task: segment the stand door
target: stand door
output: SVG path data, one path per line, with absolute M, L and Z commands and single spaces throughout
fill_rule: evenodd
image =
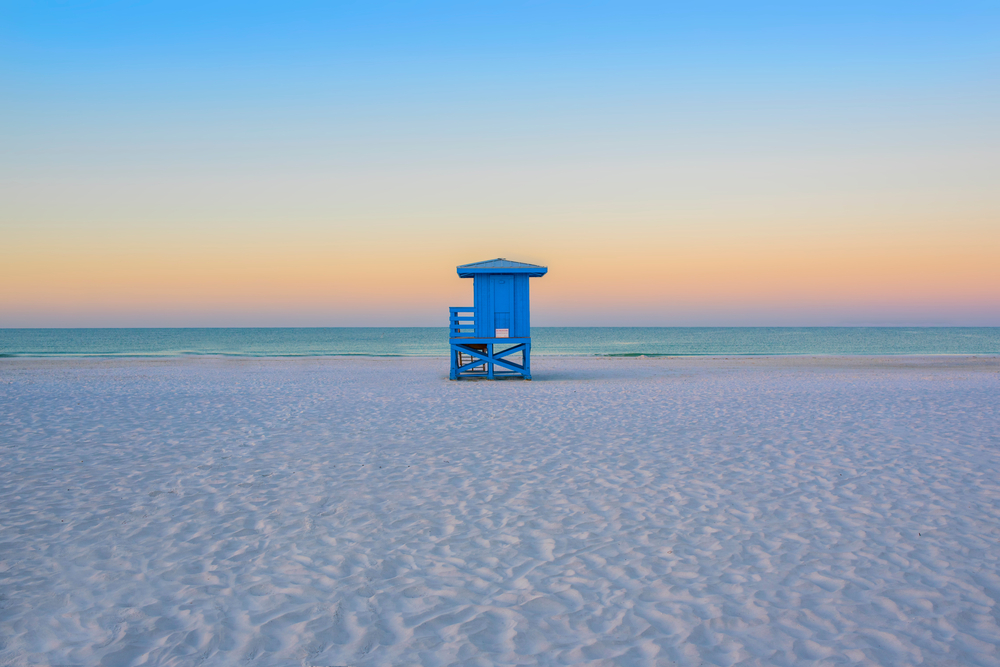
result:
M 514 290 L 514 280 L 512 275 L 491 275 L 491 286 L 494 320 L 494 337 L 501 338 L 510 337 L 510 331 L 512 327 L 513 300 Z

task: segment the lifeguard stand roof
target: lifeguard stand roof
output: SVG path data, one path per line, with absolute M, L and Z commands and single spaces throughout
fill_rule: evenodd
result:
M 547 267 L 509 260 L 501 258 L 500 258 L 457 266 L 458 276 L 464 278 L 473 277 L 478 274 L 519 274 L 531 277 L 540 277 L 547 273 Z

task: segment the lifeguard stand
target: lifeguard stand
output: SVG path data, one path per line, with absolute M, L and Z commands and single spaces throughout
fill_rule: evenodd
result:
M 521 377 L 530 381 L 530 319 L 529 278 L 543 276 L 548 272 L 546 267 L 499 258 L 456 267 L 459 277 L 474 279 L 474 307 L 450 307 L 450 324 L 451 380 L 472 377 L 493 378 L 504 377 Z M 519 355 L 521 363 L 516 363 Z

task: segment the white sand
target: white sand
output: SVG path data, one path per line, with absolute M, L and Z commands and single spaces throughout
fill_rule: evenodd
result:
M 0 360 L 0 664 L 213 665 L 848 664 L 1000 665 L 1000 358 L 575 359 L 538 357 L 535 382 L 448 382 L 445 359 L 350 359 Z

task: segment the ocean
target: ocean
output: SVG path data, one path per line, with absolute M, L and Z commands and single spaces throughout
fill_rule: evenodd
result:
M 920 328 L 898 327 L 705 327 L 537 327 L 532 329 L 533 354 L 607 356 L 790 355 L 863 355 L 1000 354 L 1000 327 L 940 327 Z M 445 356 L 448 352 L 448 329 L 443 327 L 383 327 L 379 328 L 118 328 L 96 329 L 0 329 L 0 357 L 113 356 L 162 357 L 209 355 L 262 357 L 361 355 L 370 356 Z

